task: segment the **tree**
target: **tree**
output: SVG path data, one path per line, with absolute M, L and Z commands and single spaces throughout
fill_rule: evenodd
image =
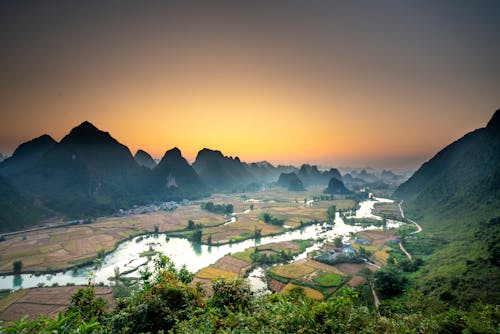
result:
M 256 239 L 260 239 L 261 237 L 261 235 L 262 229 L 258 229 L 257 227 L 254 227 L 254 238 Z
M 388 298 L 396 296 L 400 294 L 403 290 L 406 280 L 402 275 L 402 274 L 395 270 L 390 268 L 383 268 L 383 269 L 376 271 L 374 275 L 375 283 L 375 287 L 377 291 L 384 298 Z
M 193 220 L 189 220 L 188 223 L 187 229 L 190 230 L 194 229 L 195 227 L 195 222 Z
M 334 205 L 333 205 L 329 207 L 327 211 L 328 220 L 331 222 L 333 222 L 335 219 L 336 210 L 336 206 Z
M 155 224 L 154 227 L 154 234 L 158 234 L 159 232 L 159 225 Z
M 202 231 L 201 229 L 197 229 L 191 234 L 190 241 L 198 243 L 201 243 L 202 235 Z
M 339 236 L 334 239 L 335 247 L 339 248 L 343 248 L 344 246 L 343 242 L 342 241 L 342 237 Z
M 13 262 L 13 269 L 14 275 L 18 275 L 20 274 L 22 270 L 23 264 L 22 260 L 18 260 Z
M 228 204 L 224 206 L 225 208 L 225 212 L 226 214 L 230 214 L 234 212 L 233 211 L 234 208 L 232 204 Z
M 207 238 L 207 243 L 210 247 L 212 244 L 212 237 L 210 234 Z

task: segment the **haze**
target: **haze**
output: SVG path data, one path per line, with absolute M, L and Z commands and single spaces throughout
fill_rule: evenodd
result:
M 167 149 L 177 145 L 191 161 L 202 147 L 214 148 L 247 161 L 267 160 L 274 163 L 365 164 L 390 167 L 415 167 L 464 133 L 483 126 L 499 106 L 500 60 L 500 4 L 496 1 L 441 1 L 395 2 L 390 1 L 282 2 L 216 2 L 193 4 L 154 1 L 146 2 L 120 1 L 104 4 L 99 1 L 72 2 L 4 1 L 0 4 L 0 112 L 0 153 L 9 154 L 22 142 L 46 133 L 59 140 L 74 126 L 87 119 L 134 150 L 141 148 L 160 158 Z

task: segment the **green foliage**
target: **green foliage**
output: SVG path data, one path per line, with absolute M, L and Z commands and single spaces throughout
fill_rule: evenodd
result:
M 194 231 L 189 238 L 190 241 L 198 243 L 201 243 L 202 237 L 202 233 L 203 235 L 202 229 L 198 229 Z
M 250 255 L 250 259 L 251 257 L 253 263 L 262 264 L 272 264 L 286 262 L 292 260 L 294 256 L 291 252 L 287 252 L 283 250 L 279 251 L 281 252 L 273 252 L 269 254 L 267 254 L 264 250 L 263 252 L 259 252 L 257 251 L 251 254 Z
M 342 239 L 343 238 L 339 236 L 334 239 L 334 241 L 335 247 L 340 248 L 344 247 Z
M 261 220 L 268 224 L 270 224 L 278 226 L 282 226 L 284 225 L 284 221 L 283 219 L 279 219 L 275 217 L 268 213 L 264 213 L 261 217 Z
M 333 222 L 335 219 L 336 210 L 336 206 L 335 205 L 331 205 L 333 206 L 328 207 L 327 212 L 328 221 Z
M 188 224 L 186 228 L 188 230 L 200 229 L 204 226 L 201 224 L 197 224 L 192 220 L 188 220 Z
M 233 279 L 231 282 L 223 278 L 212 281 L 212 286 L 213 294 L 208 303 L 208 305 L 218 309 L 223 314 L 228 314 L 235 311 L 239 311 L 241 312 L 249 309 L 251 300 L 251 296 L 250 287 L 247 282 L 239 278 Z
M 94 318 L 102 319 L 105 313 L 106 309 L 106 302 L 101 298 L 95 298 L 95 289 L 91 284 L 89 286 L 83 289 L 79 289 L 76 294 L 71 297 L 71 303 L 67 310 L 65 314 L 68 315 L 72 315 L 73 314 L 84 321 L 89 321 Z
M 23 265 L 23 261 L 22 260 L 18 260 L 13 262 L 13 271 L 14 275 L 19 275 L 21 273 Z
M 233 213 L 234 208 L 232 204 L 215 204 L 212 202 L 208 202 L 206 203 L 201 205 L 202 209 L 204 209 L 210 212 L 222 214 L 229 214 Z
M 262 235 L 262 229 L 258 229 L 256 226 L 254 229 L 254 239 L 260 239 Z
M 401 273 L 397 271 L 393 268 L 388 267 L 377 271 L 374 273 L 375 287 L 378 292 L 382 298 L 390 298 L 401 294 L 407 281 L 405 277 Z
M 382 227 L 386 226 L 387 221 L 383 219 L 381 220 L 376 219 L 372 218 L 345 218 L 344 220 L 345 224 L 351 225 L 354 226 L 369 227 L 371 226 Z
M 472 304 L 470 310 L 459 310 L 449 306 L 437 298 L 428 297 L 416 290 L 408 291 L 399 298 L 384 300 L 378 310 L 364 306 L 357 291 L 344 289 L 342 294 L 334 296 L 324 301 L 316 301 L 308 298 L 301 287 L 292 289 L 286 294 L 253 295 L 247 283 L 241 279 L 229 281 L 222 279 L 214 281 L 212 285 L 213 295 L 204 298 L 200 288 L 189 285 L 183 275 L 187 272 L 185 268 L 178 269 L 168 257 L 159 255 L 155 260 L 155 271 L 143 272 L 142 280 L 133 287 L 129 296 L 118 298 L 116 309 L 106 312 L 103 301 L 95 297 L 94 288 L 90 286 L 77 292 L 72 299 L 72 304 L 65 314 L 61 314 L 55 319 L 40 318 L 30 321 L 25 317 L 18 321 L 0 326 L 1 333 L 142 333 L 346 333 L 497 333 L 500 325 L 500 306 L 480 303 Z M 330 274 L 325 274 L 317 278 L 325 284 L 330 284 L 335 278 Z M 384 277 L 376 275 L 376 279 L 391 280 L 393 272 L 383 269 Z

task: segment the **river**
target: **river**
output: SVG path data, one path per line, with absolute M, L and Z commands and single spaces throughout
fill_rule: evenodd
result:
M 325 223 L 308 226 L 300 230 L 289 231 L 276 236 L 262 238 L 258 241 L 251 239 L 231 244 L 216 246 L 201 245 L 191 242 L 184 238 L 168 237 L 163 234 L 155 235 L 151 234 L 137 237 L 122 243 L 111 253 L 105 256 L 100 269 L 95 271 L 93 266 L 87 266 L 52 274 L 45 274 L 37 276 L 32 274 L 8 275 L 0 278 L 0 289 L 15 289 L 35 287 L 41 285 L 50 286 L 54 284 L 63 285 L 70 283 L 79 285 L 88 283 L 89 272 L 93 271 L 95 275 L 95 283 L 111 284 L 110 277 L 114 276 L 115 267 L 119 268 L 120 272 L 130 271 L 146 264 L 148 258 L 139 256 L 143 252 L 148 251 L 150 247 L 170 257 L 177 266 L 185 265 L 190 271 L 195 272 L 215 262 L 222 257 L 231 253 L 239 252 L 253 246 L 298 239 L 325 239 L 332 240 L 337 236 L 343 236 L 348 237 L 350 233 L 370 228 L 346 225 L 337 212 L 334 227 L 330 227 Z M 361 216 L 371 215 L 371 210 L 376 202 L 380 202 L 388 200 L 378 198 L 362 202 L 359 211 Z M 321 243 L 315 243 L 315 245 L 299 256 L 305 257 L 307 252 L 320 247 Z M 129 275 L 137 274 L 134 272 Z

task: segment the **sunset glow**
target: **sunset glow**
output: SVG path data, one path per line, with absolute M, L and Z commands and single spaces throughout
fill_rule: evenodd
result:
M 498 106 L 498 89 L 500 85 L 499 44 L 490 42 L 498 33 L 497 11 L 485 7 L 472 9 L 465 5 L 450 9 L 432 2 L 384 5 L 367 2 L 363 12 L 350 2 L 321 5 L 308 9 L 295 2 L 282 6 L 266 4 L 252 6 L 235 2 L 224 6 L 152 5 L 137 9 L 134 3 L 120 2 L 120 7 L 80 4 L 49 5 L 34 3 L 30 8 L 14 2 L 2 6 L 0 39 L 4 50 L 0 67 L 3 79 L 0 84 L 0 152 L 10 154 L 20 143 L 47 132 L 58 141 L 73 127 L 87 119 L 133 150 L 144 149 L 159 159 L 167 149 L 177 146 L 191 162 L 202 147 L 210 147 L 246 161 L 267 160 L 276 163 L 310 162 L 329 165 L 368 164 L 399 167 L 416 166 L 434 154 L 442 146 L 466 132 L 483 125 Z M 470 24 L 462 22 L 464 14 Z

